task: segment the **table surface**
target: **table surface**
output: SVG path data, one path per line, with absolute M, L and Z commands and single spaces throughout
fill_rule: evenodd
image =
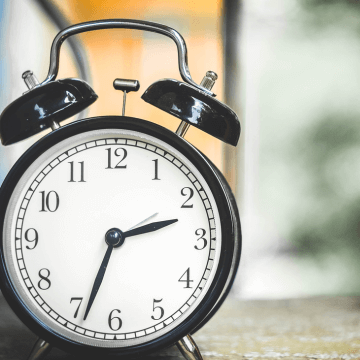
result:
M 205 360 L 221 359 L 225 360 L 240 359 L 294 359 L 298 360 L 307 359 L 360 359 L 360 297 L 318 297 L 316 298 L 284 300 L 244 301 L 228 299 L 210 322 L 194 336 Z M 0 360 L 25 360 L 36 338 L 14 315 L 0 293 Z M 156 354 L 149 355 L 146 359 L 178 360 L 183 359 L 177 348 L 173 347 Z M 77 359 L 57 349 L 52 349 L 45 359 L 49 360 L 72 359 Z

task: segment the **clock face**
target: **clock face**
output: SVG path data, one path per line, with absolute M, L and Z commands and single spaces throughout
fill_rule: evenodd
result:
M 7 208 L 3 231 L 3 249 L 7 271 L 18 296 L 36 318 L 57 333 L 78 343 L 107 348 L 132 346 L 155 339 L 171 331 L 193 314 L 208 292 L 218 267 L 222 243 L 219 211 L 208 183 L 190 160 L 170 145 L 147 134 L 129 130 L 107 129 L 90 131 L 73 136 L 58 143 L 39 156 L 23 174 L 13 192 Z M 108 230 L 115 228 L 126 234 L 129 230 L 169 220 L 154 231 L 126 237 L 122 246 L 112 247 L 104 240 Z M 95 298 L 89 306 L 91 296 Z

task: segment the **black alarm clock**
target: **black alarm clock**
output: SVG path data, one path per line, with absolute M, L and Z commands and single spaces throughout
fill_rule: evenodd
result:
M 73 354 L 86 357 L 139 357 L 176 344 L 187 359 L 201 359 L 201 355 L 191 335 L 204 325 L 218 309 L 229 292 L 239 264 L 241 244 L 240 220 L 234 196 L 222 174 L 208 158 L 184 139 L 187 128 L 192 125 L 225 142 L 235 146 L 240 136 L 240 124 L 236 115 L 231 109 L 216 99 L 211 89 L 217 77 L 215 73 L 209 71 L 199 86 L 193 81 L 188 68 L 186 44 L 180 34 L 167 26 L 143 21 L 112 19 L 77 24 L 60 32 L 52 43 L 49 74 L 40 85 L 31 71 L 22 74 L 29 90 L 5 109 L 0 118 L 0 137 L 3 145 L 10 145 L 50 127 L 53 131 L 42 138 L 23 154 L 6 177 L 0 191 L 0 287 L 5 298 L 15 313 L 39 338 L 28 359 L 40 359 L 54 346 Z M 61 127 L 60 122 L 82 111 L 98 98 L 87 82 L 77 79 L 55 80 L 58 72 L 60 47 L 65 38 L 78 33 L 108 28 L 123 28 L 145 30 L 162 34 L 174 40 L 178 49 L 179 70 L 184 82 L 167 78 L 152 84 L 142 96 L 143 100 L 180 119 L 181 123 L 176 133 L 148 121 L 125 116 L 126 94 L 140 89 L 138 80 L 115 79 L 114 88 L 124 92 L 123 116 L 106 116 L 80 120 Z

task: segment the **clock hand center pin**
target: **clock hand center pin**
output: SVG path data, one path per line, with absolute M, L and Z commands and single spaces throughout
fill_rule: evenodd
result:
M 116 228 L 111 228 L 113 229 L 108 230 L 105 236 L 105 241 L 109 246 L 118 247 L 122 245 L 124 243 L 125 239 L 124 234 L 120 229 Z

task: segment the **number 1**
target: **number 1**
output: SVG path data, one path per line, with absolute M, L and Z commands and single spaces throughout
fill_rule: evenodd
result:
M 151 180 L 160 180 L 158 176 L 158 159 L 156 159 L 151 161 L 154 161 L 155 169 L 155 177 Z

